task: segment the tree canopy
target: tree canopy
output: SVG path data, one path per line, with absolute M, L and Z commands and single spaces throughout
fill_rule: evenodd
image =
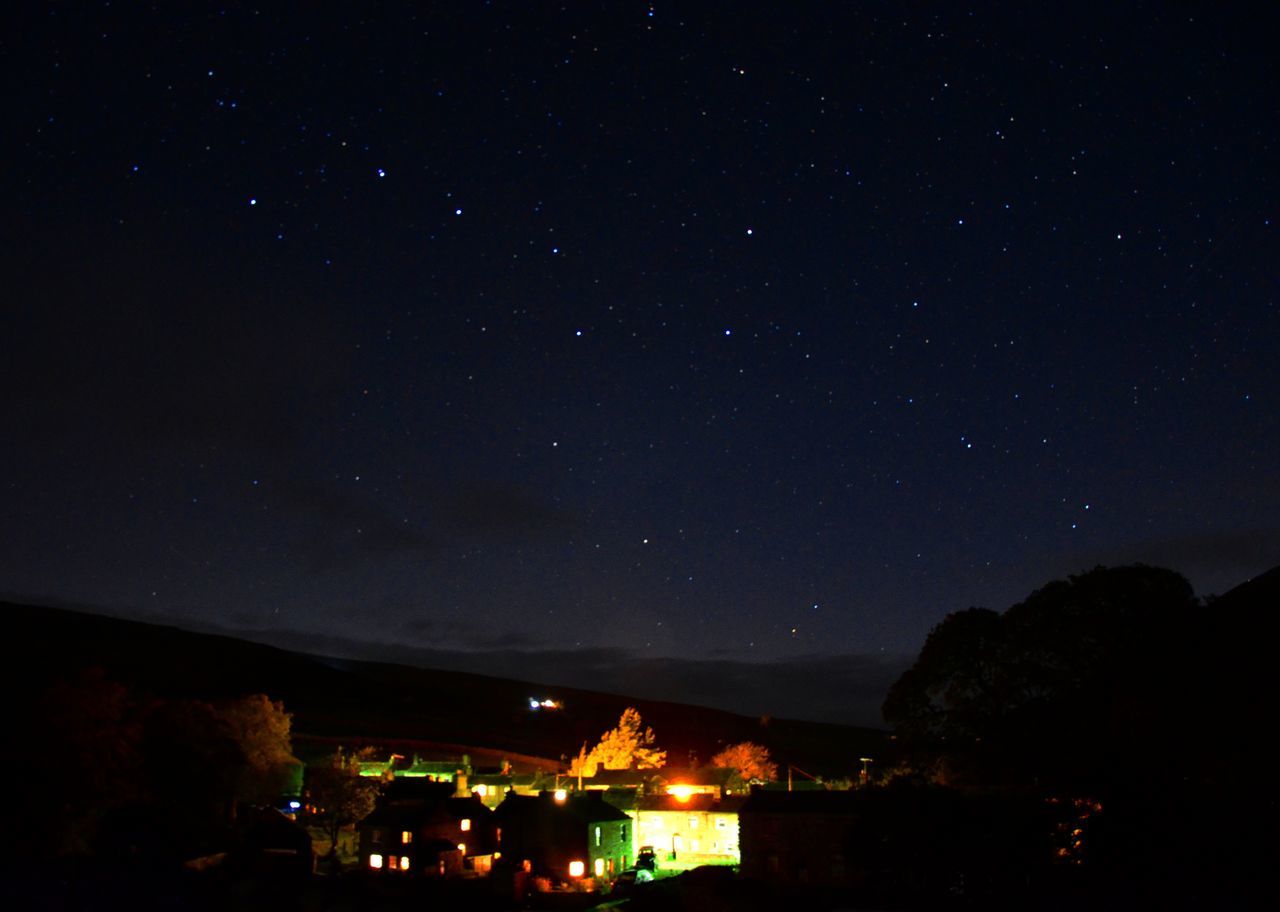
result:
M 599 767 L 612 770 L 661 768 L 666 762 L 666 751 L 657 747 L 653 730 L 647 727 L 642 728 L 642 719 L 639 711 L 632 707 L 627 707 L 621 714 L 617 727 L 605 732 L 598 743 L 588 751 L 585 744 L 571 763 L 570 770 L 572 775 L 593 776 Z
M 882 708 L 885 718 L 899 734 L 920 739 L 946 739 L 954 745 L 984 742 L 989 768 L 993 752 L 999 753 L 1001 762 L 1036 770 L 1036 776 L 1088 775 L 1099 770 L 1103 757 L 1119 743 L 1128 706 L 1150 700 L 1155 682 L 1176 686 L 1175 657 L 1199 607 L 1188 581 L 1175 572 L 1141 565 L 1097 570 L 1047 584 L 1002 614 L 980 607 L 952 613 L 931 631 L 916 662 L 892 687 Z
M 751 742 L 742 742 L 728 746 L 712 757 L 710 762 L 713 767 L 729 769 L 744 782 L 758 781 L 765 782 L 777 780 L 778 766 L 771 761 L 768 749 L 762 745 Z
M 360 822 L 374 810 L 382 785 L 380 781 L 360 776 L 360 760 L 369 754 L 360 752 L 347 753 L 340 748 L 330 758 L 308 766 L 306 774 L 306 792 L 311 815 L 324 824 L 330 840 L 330 856 L 336 855 L 339 830 L 345 826 Z

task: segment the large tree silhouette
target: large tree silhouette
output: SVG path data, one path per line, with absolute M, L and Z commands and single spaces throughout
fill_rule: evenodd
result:
M 1179 666 L 1198 607 L 1189 582 L 1173 571 L 1141 566 L 1098 569 L 1046 585 L 1002 614 L 979 608 L 949 614 L 930 634 L 915 664 L 891 687 L 882 712 L 898 733 L 921 740 L 945 741 L 952 757 L 980 757 L 985 776 L 1069 782 L 1094 780 L 1105 771 L 1115 773 L 1138 760 L 1131 750 L 1151 751 L 1161 742 L 1160 729 L 1167 729 L 1167 705 L 1157 694 L 1172 698 L 1181 690 Z M 1145 732 L 1142 739 L 1132 737 L 1135 724 Z

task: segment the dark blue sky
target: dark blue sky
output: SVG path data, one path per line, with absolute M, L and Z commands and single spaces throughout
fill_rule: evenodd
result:
M 160 5 L 31 4 L 4 46 L 14 70 L 5 173 L 3 423 L 0 591 L 12 598 L 79 605 L 371 655 L 417 649 L 476 670 L 603 684 L 625 665 L 633 688 L 667 675 L 645 659 L 716 660 L 723 679 L 771 662 L 746 710 L 841 717 L 839 705 L 813 710 L 797 675 L 851 668 L 848 718 L 868 721 L 881 689 L 946 612 L 976 604 L 1003 609 L 1052 577 L 1136 559 L 1180 569 L 1207 595 L 1280 562 L 1276 188 L 1276 23 L 1205 5 L 1075 4 L 1067 12 L 949 4 L 612 4 Z M 729 704 L 703 676 L 662 695 Z

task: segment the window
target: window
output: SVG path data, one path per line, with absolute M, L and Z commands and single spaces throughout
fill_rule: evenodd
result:
M 628 841 L 628 825 L 624 823 L 621 825 L 620 832 L 620 840 L 624 842 Z
M 403 872 L 409 870 L 410 864 L 410 860 L 408 856 L 400 856 L 400 868 Z
M 603 858 L 597 858 L 594 862 L 594 872 L 596 877 L 602 877 L 605 872 L 605 862 Z
M 381 869 L 383 865 L 383 856 L 379 854 L 371 854 L 369 857 L 369 865 L 371 869 Z
M 719 829 L 727 829 L 727 822 L 726 818 L 722 817 L 718 817 L 715 822 L 716 828 Z
M 398 860 L 397 856 L 392 855 L 387 859 L 389 868 L 392 870 L 398 870 Z
M 596 826 L 594 829 L 594 842 L 595 846 L 600 847 L 602 840 L 602 830 L 600 826 Z
M 412 843 L 412 832 L 407 830 L 401 832 L 401 843 L 407 845 Z
M 371 841 L 373 845 L 380 845 L 382 841 L 382 831 L 379 829 L 373 829 L 371 832 Z
M 585 871 L 585 864 L 581 861 L 571 861 L 568 867 L 569 876 L 573 878 L 583 877 Z
M 694 829 L 698 828 L 699 824 L 699 819 L 695 816 L 689 816 L 689 828 Z
M 465 818 L 460 821 L 460 827 L 461 831 L 466 832 L 471 830 L 471 826 L 472 822 L 470 818 Z

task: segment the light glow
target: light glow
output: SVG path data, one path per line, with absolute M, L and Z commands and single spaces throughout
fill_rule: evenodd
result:
M 583 861 L 575 861 L 570 862 L 568 869 L 569 876 L 573 878 L 579 878 L 583 876 L 585 872 L 585 866 Z
M 601 857 L 594 860 L 594 872 L 596 877 L 603 877 L 605 869 L 605 861 Z
M 460 830 L 464 832 L 470 831 L 472 822 L 470 818 L 465 818 L 460 821 Z
M 563 803 L 567 798 L 567 791 L 563 789 L 557 789 L 554 793 L 554 800 L 558 803 Z
M 409 857 L 405 856 L 400 856 L 400 869 L 403 871 L 407 871 L 410 866 L 410 861 Z
M 688 802 L 694 791 L 692 787 L 688 785 L 672 785 L 667 788 L 667 792 L 681 802 Z
M 381 869 L 383 866 L 383 856 L 379 854 L 371 854 L 369 857 L 369 865 L 371 869 Z

